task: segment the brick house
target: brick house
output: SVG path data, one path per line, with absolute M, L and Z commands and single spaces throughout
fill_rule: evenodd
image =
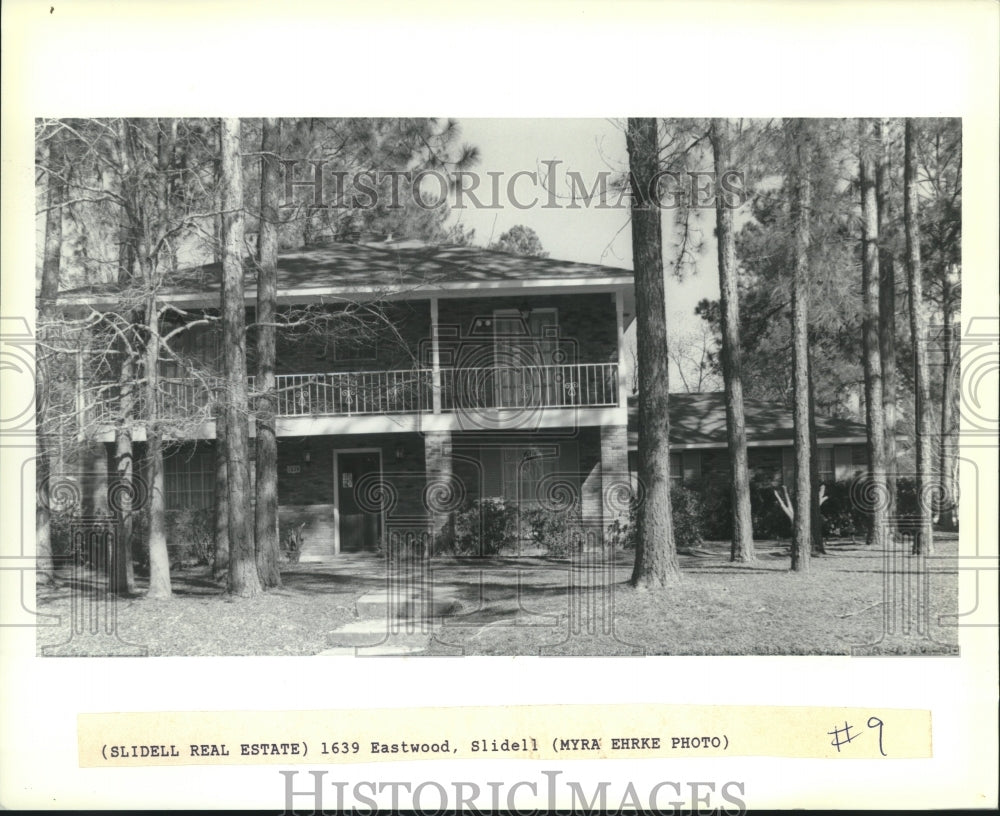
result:
M 279 506 L 282 533 L 301 528 L 304 560 L 324 559 L 345 552 L 373 550 L 392 536 L 415 536 L 434 543 L 447 535 L 452 513 L 476 497 L 501 497 L 522 507 L 547 507 L 571 501 L 598 536 L 622 507 L 620 485 L 628 485 L 626 392 L 621 375 L 624 333 L 634 314 L 633 276 L 631 270 L 506 254 L 472 247 L 440 247 L 390 242 L 379 244 L 338 243 L 279 255 L 278 310 L 318 303 L 331 314 L 376 303 L 385 320 L 370 321 L 363 332 L 343 331 L 356 323 L 331 319 L 335 332 L 279 332 L 277 353 Z M 205 420 L 188 425 L 164 457 L 167 510 L 212 507 L 215 482 L 215 425 L 207 408 L 210 392 L 175 361 L 162 361 L 160 373 L 166 392 L 160 413 L 200 414 Z M 186 271 L 161 296 L 162 301 L 193 313 L 218 314 L 221 267 L 217 263 Z M 211 369 L 217 361 L 218 328 L 205 328 L 183 333 L 184 354 Z M 92 460 L 89 494 L 98 495 L 112 465 L 113 430 L 104 426 L 96 436 L 103 449 Z M 93 304 L 102 299 L 99 290 L 65 292 L 64 303 Z M 245 289 L 249 326 L 256 297 L 255 281 L 248 270 Z M 144 433 L 140 426 L 133 436 L 141 456 Z
M 343 552 L 374 551 L 386 540 L 413 537 L 435 549 L 447 538 L 451 516 L 476 498 L 501 498 L 522 508 L 562 509 L 572 503 L 598 544 L 612 520 L 627 511 L 628 487 L 635 484 L 637 432 L 635 402 L 624 386 L 624 334 L 635 314 L 633 273 L 626 269 L 512 255 L 476 248 L 386 242 L 378 244 L 338 243 L 279 255 L 278 310 L 312 304 L 331 316 L 327 330 L 279 331 L 276 352 L 279 516 L 282 533 L 301 531 L 303 560 L 322 560 Z M 161 413 L 194 417 L 164 451 L 166 509 L 209 509 L 215 504 L 215 435 L 209 389 L 179 362 L 163 360 Z M 727 480 L 726 424 L 722 393 L 671 394 L 671 466 L 673 478 L 687 482 L 714 475 Z M 794 466 L 791 412 L 775 404 L 745 400 L 751 469 L 778 484 L 790 481 Z M 865 427 L 855 422 L 819 417 L 820 468 L 823 478 L 847 480 L 866 468 Z M 183 272 L 160 298 L 190 314 L 218 314 L 220 266 L 212 263 Z M 91 510 L 106 510 L 108 475 L 113 469 L 113 430 L 101 427 L 84 474 Z M 218 326 L 184 332 L 180 356 L 218 374 Z M 100 304 L 100 290 L 64 292 L 63 303 Z M 380 319 L 363 324 L 337 313 L 346 308 L 377 313 Z M 252 324 L 256 282 L 248 271 L 246 282 L 247 323 Z M 141 471 L 144 429 L 133 432 Z

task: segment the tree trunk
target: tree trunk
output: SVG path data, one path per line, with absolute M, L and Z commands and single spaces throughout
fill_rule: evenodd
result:
M 896 463 L 897 385 L 896 362 L 895 281 L 895 261 L 890 232 L 892 221 L 890 182 L 888 120 L 879 120 L 876 124 L 876 135 L 879 142 L 879 151 L 876 172 L 876 191 L 880 247 L 879 258 L 879 342 L 883 373 L 882 388 L 882 398 L 885 421 L 885 460 L 889 507 L 887 512 L 890 517 L 895 516 L 897 467 Z
M 223 272 L 223 353 L 225 378 L 226 432 L 226 455 L 229 497 L 228 503 L 230 554 L 228 592 L 243 597 L 254 597 L 262 591 L 257 569 L 252 529 L 248 512 L 251 497 L 247 464 L 249 460 L 248 401 L 243 264 L 244 225 L 243 214 L 243 183 L 239 119 L 221 119 L 221 181 Z
M 726 408 L 728 449 L 731 472 L 733 527 L 731 561 L 751 562 L 756 560 L 754 548 L 749 482 L 749 472 L 742 384 L 739 307 L 732 208 L 727 203 L 720 189 L 716 196 L 716 214 L 722 345 L 721 356 Z M 726 119 L 712 119 L 710 133 L 714 156 L 716 178 L 722 178 L 725 172 L 732 170 L 730 156 L 730 125 Z
M 115 341 L 118 405 L 114 444 L 115 478 L 115 502 L 109 501 L 109 508 L 115 513 L 117 546 L 115 550 L 115 563 L 112 569 L 112 592 L 136 593 L 133 552 L 135 531 L 135 513 L 142 509 L 133 500 L 143 493 L 148 501 L 149 491 L 137 491 L 137 482 L 141 477 L 136 473 L 133 442 L 132 423 L 134 419 L 136 366 L 135 350 L 120 336 Z M 138 250 L 138 241 L 132 221 L 135 212 L 131 202 L 134 147 L 128 119 L 119 119 L 117 148 L 121 171 L 121 196 L 124 204 L 119 215 L 119 222 L 117 283 L 120 290 L 125 291 L 134 284 L 136 255 Z M 129 325 L 134 326 L 142 320 L 141 314 L 134 311 L 128 317 Z
M 150 574 L 147 597 L 151 599 L 166 599 L 172 596 L 169 556 L 166 536 L 162 433 L 160 426 L 158 398 L 159 373 L 158 368 L 160 338 L 158 325 L 159 317 L 155 299 L 150 297 L 147 314 L 147 346 L 145 371 L 146 387 L 147 468 L 148 496 L 148 525 Z M 152 264 L 148 262 L 148 256 L 139 262 L 144 270 L 143 279 L 151 289 Z
M 52 585 L 55 580 L 51 535 L 51 497 L 50 484 L 53 478 L 53 454 L 48 439 L 53 430 L 53 418 L 47 408 L 48 402 L 46 388 L 52 386 L 43 379 L 47 369 L 43 362 L 52 355 L 43 347 L 55 317 L 55 308 L 59 287 L 63 226 L 63 205 L 65 198 L 65 184 L 60 174 L 64 172 L 62 165 L 62 152 L 57 145 L 58 135 L 54 135 L 49 139 L 46 159 L 47 169 L 47 206 L 41 283 L 38 298 L 38 337 L 40 341 L 37 357 L 39 375 L 36 379 L 35 393 L 36 401 L 36 585 Z
M 630 172 L 638 189 L 634 190 L 631 218 L 636 295 L 637 344 L 639 396 L 638 412 L 639 428 L 639 482 L 645 496 L 638 506 L 635 562 L 630 584 L 641 589 L 666 587 L 680 579 L 671 515 L 668 406 L 669 394 L 667 342 L 660 211 L 647 197 L 651 181 L 658 170 L 658 141 L 656 119 L 628 119 L 627 135 Z
M 216 434 L 214 453 L 215 477 L 214 502 L 214 551 L 212 573 L 215 580 L 220 581 L 224 579 L 228 581 L 230 544 L 229 539 L 229 508 L 226 430 L 226 412 L 224 404 L 216 406 L 215 422 Z
M 135 520 L 137 511 L 148 512 L 137 503 L 151 498 L 150 485 L 144 490 L 140 488 L 143 476 L 136 471 L 135 463 L 132 425 L 135 419 L 136 398 L 137 352 L 120 336 L 116 341 L 119 407 L 114 440 L 115 457 L 116 501 L 109 503 L 116 516 L 117 545 L 115 549 L 115 563 L 112 569 L 112 591 L 133 594 L 137 591 L 134 568 Z M 134 285 L 139 242 L 133 173 L 136 163 L 135 137 L 128 119 L 119 120 L 118 146 L 122 183 L 121 193 L 124 204 L 119 219 L 119 237 L 117 283 L 120 290 L 125 291 Z M 135 326 L 144 321 L 140 310 L 132 310 L 128 315 L 128 325 Z
M 275 350 L 275 328 L 277 285 L 278 213 L 281 177 L 278 154 L 280 147 L 280 124 L 278 119 L 263 119 L 261 150 L 261 208 L 258 240 L 257 333 L 257 387 L 261 393 L 257 405 L 256 425 L 255 538 L 257 564 L 263 586 L 270 587 L 281 586 L 279 560 L 277 472 Z
M 909 293 L 909 319 L 914 362 L 914 375 L 916 456 L 916 492 L 918 504 L 919 523 L 914 535 L 913 554 L 933 554 L 933 536 L 931 499 L 934 483 L 932 471 L 933 445 L 933 428 L 930 411 L 931 405 L 931 393 L 926 351 L 927 330 L 923 312 L 923 295 L 919 229 L 918 224 L 919 203 L 915 146 L 916 135 L 914 119 L 907 119 L 905 125 L 904 194 L 904 215 L 907 256 L 907 274 Z
M 116 429 L 114 447 L 115 478 L 117 500 L 109 503 L 116 516 L 116 545 L 114 562 L 111 573 L 111 591 L 117 594 L 134 594 L 136 590 L 132 545 L 134 528 L 135 498 L 144 494 L 149 498 L 149 491 L 136 491 L 136 476 L 134 472 L 133 445 L 131 426 L 126 422 L 121 422 Z M 134 370 L 130 364 L 122 369 L 121 384 L 125 384 L 125 374 Z M 127 398 L 123 393 L 122 400 L 132 404 L 131 390 L 129 386 Z
M 860 173 L 862 225 L 863 356 L 869 471 L 862 499 L 869 516 L 867 543 L 882 548 L 886 544 L 888 495 L 885 472 L 885 426 L 883 405 L 882 366 L 879 341 L 879 270 L 878 219 L 874 155 L 878 144 L 868 120 L 859 120 Z
M 957 488 L 956 468 L 957 460 L 957 406 L 959 377 L 957 345 L 959 338 L 958 330 L 954 324 L 954 314 L 952 306 L 953 293 L 946 269 L 942 269 L 943 281 L 943 324 L 940 335 L 943 354 L 942 398 L 940 422 L 940 475 L 939 502 L 940 512 L 939 521 L 941 529 L 951 531 L 957 528 L 955 515 Z
M 794 406 L 795 478 L 793 533 L 791 557 L 791 570 L 805 572 L 809 570 L 812 532 L 811 521 L 812 506 L 809 379 L 809 318 L 808 313 L 811 186 L 810 182 L 811 150 L 802 120 L 790 124 L 790 176 L 793 180 L 792 214 L 794 238 L 794 264 L 792 286 L 792 327 Z
M 161 224 L 165 227 L 169 223 L 171 202 L 174 189 L 172 173 L 176 157 L 176 148 L 178 124 L 177 118 L 157 119 L 157 167 L 160 178 L 161 197 L 158 203 L 160 211 Z M 177 252 L 174 237 L 168 234 L 165 238 L 162 252 L 165 257 L 162 261 L 170 272 L 177 271 Z
M 167 544 L 165 520 L 165 500 L 163 466 L 162 437 L 158 429 L 147 433 L 147 478 L 149 490 L 148 503 L 148 526 L 150 571 L 147 597 L 151 599 L 166 599 L 172 596 L 170 573 L 169 554 Z
M 811 550 L 813 554 L 827 555 L 823 534 L 823 522 L 819 492 L 822 485 L 819 469 L 818 438 L 816 419 L 815 390 L 815 363 L 811 342 L 808 356 L 809 414 L 810 485 Z

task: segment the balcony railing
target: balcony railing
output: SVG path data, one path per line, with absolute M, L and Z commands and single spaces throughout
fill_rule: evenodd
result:
M 407 370 L 314 374 L 292 374 L 275 376 L 279 416 L 342 415 L 355 415 L 413 413 L 432 410 L 432 374 L 430 370 L 414 369 Z
M 619 371 L 615 362 L 514 367 L 441 368 L 438 373 L 441 412 L 581 407 L 613 407 L 619 404 Z M 435 375 L 431 369 L 400 370 L 276 375 L 277 415 L 285 417 L 378 415 L 432 412 L 434 408 Z M 160 418 L 211 418 L 212 395 L 203 383 L 188 379 L 160 378 Z M 94 406 L 104 421 L 110 421 L 117 409 L 117 398 L 113 388 L 108 388 Z M 136 415 L 143 416 L 141 394 Z M 250 391 L 254 390 L 255 378 L 249 377 Z
M 619 400 L 618 368 L 616 363 L 593 363 L 510 367 L 503 366 L 448 369 L 441 370 L 442 411 L 465 410 L 616 406 Z

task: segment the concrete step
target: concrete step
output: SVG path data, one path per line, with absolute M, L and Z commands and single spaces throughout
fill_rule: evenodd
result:
M 355 645 L 335 646 L 320 652 L 318 656 L 338 656 L 361 657 L 394 656 L 401 656 L 419 654 L 425 651 L 429 642 L 429 636 L 421 639 L 412 639 L 390 638 L 383 642 L 373 646 Z
M 431 592 L 419 591 L 407 592 L 375 591 L 361 596 L 356 601 L 356 612 L 359 618 L 373 618 L 383 620 L 394 618 L 404 619 L 415 618 L 427 620 L 453 614 L 460 610 L 462 604 L 447 592 Z
M 400 621 L 391 626 L 385 618 L 380 620 L 374 619 L 359 620 L 342 626 L 330 633 L 330 640 L 332 644 L 340 646 L 374 646 L 390 641 L 401 644 L 421 642 L 425 643 L 431 637 L 432 629 L 429 624 L 415 621 Z

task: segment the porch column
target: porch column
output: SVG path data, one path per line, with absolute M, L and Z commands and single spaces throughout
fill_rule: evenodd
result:
M 619 287 L 615 292 L 614 298 L 615 302 L 617 330 L 618 365 L 619 407 L 623 409 L 627 408 L 628 388 L 625 375 L 625 337 L 624 314 L 624 291 Z
M 440 359 L 439 328 L 439 307 L 438 298 L 432 297 L 430 301 L 431 334 L 432 370 L 432 405 L 434 414 L 441 414 L 441 382 Z
M 427 488 L 424 493 L 424 504 L 429 524 L 431 541 L 424 555 L 429 556 L 450 545 L 452 532 L 451 523 L 451 508 L 455 487 L 453 483 L 452 464 L 452 436 L 450 431 L 429 431 L 424 434 L 425 454 L 425 465 Z
M 632 490 L 628 466 L 627 427 L 622 425 L 601 426 L 601 453 L 602 529 L 604 540 L 607 540 L 607 527 L 617 519 L 625 522 L 628 518 L 629 502 Z

